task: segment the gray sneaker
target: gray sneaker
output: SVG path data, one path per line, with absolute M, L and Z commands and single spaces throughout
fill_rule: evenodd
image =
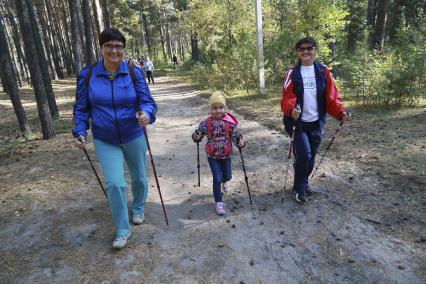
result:
M 132 220 L 133 224 L 138 225 L 142 224 L 144 221 L 144 214 L 136 214 L 138 215 L 133 215 Z
M 129 238 L 131 234 L 129 231 L 129 234 L 125 236 L 117 237 L 113 242 L 112 248 L 113 247 L 115 249 L 120 249 L 126 246 L 128 238 Z

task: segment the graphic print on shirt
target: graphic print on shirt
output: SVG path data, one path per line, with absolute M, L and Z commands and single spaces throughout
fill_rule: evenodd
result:
M 303 77 L 303 80 L 304 90 L 316 89 L 316 85 L 315 76 L 311 77 Z

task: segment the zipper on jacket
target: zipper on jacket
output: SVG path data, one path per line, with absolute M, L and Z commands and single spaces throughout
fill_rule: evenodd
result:
M 121 134 L 120 133 L 118 121 L 116 107 L 114 99 L 114 81 L 115 80 L 111 79 L 111 89 L 112 99 L 112 103 L 114 110 L 115 118 L 115 122 L 117 131 L 120 144 L 122 144 Z

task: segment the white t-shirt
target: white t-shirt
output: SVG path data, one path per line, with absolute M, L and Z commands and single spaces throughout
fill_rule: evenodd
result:
M 317 100 L 317 93 L 315 73 L 314 65 L 309 66 L 305 66 L 301 65 L 301 74 L 303 81 L 304 90 L 303 107 L 302 117 L 301 120 L 307 122 L 311 122 L 315 121 L 319 119 L 318 105 Z
M 148 61 L 145 61 L 144 66 L 143 66 L 146 72 L 147 71 L 154 71 L 154 67 L 153 62 L 149 60 L 150 61 L 146 60 Z

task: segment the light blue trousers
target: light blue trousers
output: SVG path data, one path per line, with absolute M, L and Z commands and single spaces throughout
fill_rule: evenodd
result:
M 146 153 L 147 147 L 144 135 L 143 136 L 125 144 L 119 145 L 108 144 L 98 139 L 94 139 L 94 143 L 96 156 L 101 166 L 105 181 L 105 187 L 114 223 L 116 227 L 118 237 L 127 235 L 131 231 L 131 227 L 129 223 L 129 218 L 127 202 L 127 196 L 126 183 L 124 175 L 124 161 L 126 162 L 130 172 L 133 197 L 132 210 L 132 214 L 136 215 L 144 213 L 144 208 L 148 192 L 148 185 L 146 171 Z

